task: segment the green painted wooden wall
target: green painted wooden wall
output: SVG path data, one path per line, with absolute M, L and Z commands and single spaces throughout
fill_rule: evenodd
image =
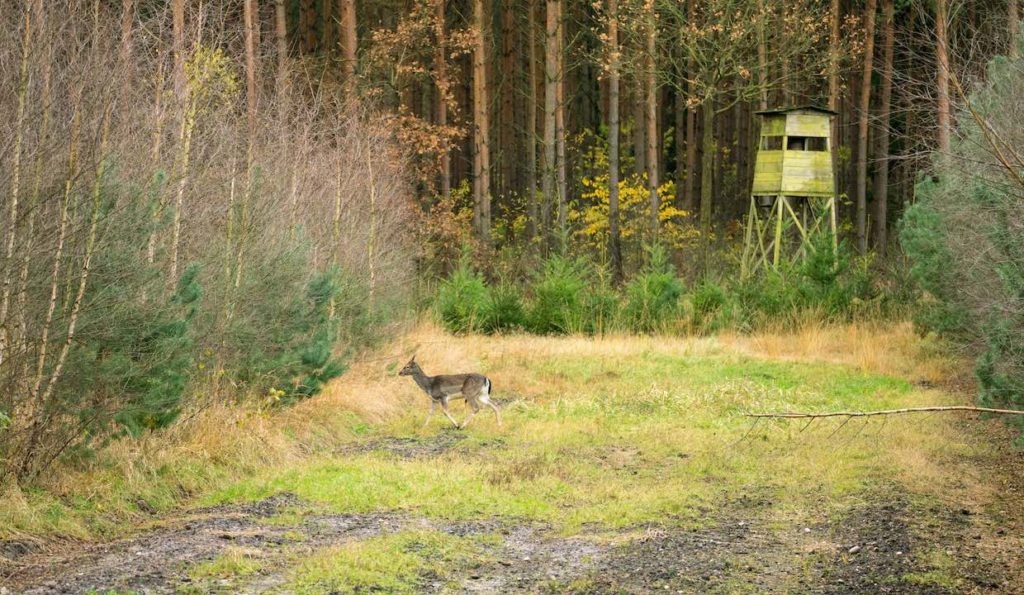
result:
M 782 150 L 766 150 L 759 147 L 756 159 L 752 191 L 752 195 L 832 196 L 834 192 L 831 149 L 824 151 L 786 151 L 789 136 L 817 137 L 829 138 L 830 134 L 830 117 L 826 114 L 795 110 L 784 115 L 767 115 L 762 123 L 761 136 L 782 136 Z

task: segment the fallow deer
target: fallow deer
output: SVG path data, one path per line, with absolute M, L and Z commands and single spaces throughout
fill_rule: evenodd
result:
M 446 375 L 428 376 L 416 362 L 414 356 L 399 373 L 400 376 L 412 376 L 417 385 L 431 398 L 430 410 L 423 427 L 427 427 L 437 405 L 440 404 L 445 415 L 456 428 L 465 428 L 483 405 L 494 411 L 498 425 L 501 426 L 501 417 L 498 408 L 490 401 L 491 381 L 486 376 L 475 373 Z M 448 405 L 451 400 L 461 399 L 465 399 L 471 410 L 465 421 L 460 425 L 449 412 Z

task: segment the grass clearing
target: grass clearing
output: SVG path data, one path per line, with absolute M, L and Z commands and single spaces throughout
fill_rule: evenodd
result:
M 79 502 L 59 498 L 58 515 L 87 534 L 116 518 L 134 518 L 130 509 L 146 479 L 158 478 L 149 505 L 161 511 L 183 501 L 235 511 L 279 495 L 286 504 L 257 523 L 292 544 L 271 553 L 272 563 L 230 552 L 188 570 L 194 577 L 219 575 L 234 586 L 270 572 L 283 588 L 304 593 L 369 590 L 398 592 L 459 583 L 472 568 L 484 567 L 480 574 L 507 572 L 494 560 L 538 548 L 549 553 L 549 569 L 566 567 L 561 558 L 587 547 L 586 560 L 613 561 L 613 579 L 589 574 L 579 559 L 563 577 L 531 576 L 533 587 L 583 591 L 631 584 L 631 547 L 645 560 L 667 542 L 678 560 L 694 562 L 664 583 L 687 589 L 710 585 L 723 592 L 799 589 L 817 580 L 856 579 L 846 570 L 875 568 L 884 583 L 955 589 L 964 567 L 918 548 L 912 566 L 866 564 L 844 552 L 862 538 L 843 527 L 886 534 L 890 513 L 868 514 L 896 494 L 908 511 L 897 535 L 872 551 L 894 553 L 946 521 L 910 526 L 915 517 L 964 506 L 1012 524 L 1020 510 L 1009 510 L 990 474 L 1002 448 L 979 428 L 1001 428 L 998 422 L 970 422 L 953 415 L 902 416 L 882 419 L 754 422 L 745 412 L 796 410 L 869 410 L 962 402 L 963 396 L 951 390 L 953 364 L 940 359 L 936 345 L 915 338 L 906 325 L 883 328 L 803 329 L 789 338 L 729 336 L 693 339 L 654 337 L 452 337 L 425 326 L 391 347 L 389 357 L 364 361 L 315 398 L 286 411 L 240 415 L 222 428 L 201 414 L 192 423 L 218 436 L 184 433 L 157 449 L 108 453 L 141 472 L 103 492 L 97 478 L 113 476 L 116 465 L 83 474 L 96 497 Z M 478 370 L 492 378 L 505 425 L 482 414 L 468 430 L 455 430 L 440 416 L 421 430 L 429 401 L 412 382 L 394 372 L 413 352 L 429 374 Z M 319 541 L 317 523 L 330 522 L 373 528 L 378 514 L 388 527 L 337 542 Z M 766 555 L 779 577 L 765 584 L 756 570 Z M 483 524 L 494 541 L 457 531 L 467 523 Z M 639 579 L 660 585 L 661 570 L 645 566 Z M 54 532 L 76 527 L 48 519 L 34 525 Z M 101 505 L 130 503 L 115 514 L 104 514 Z M 540 537 L 509 536 L 516 528 L 543 533 Z M 467 408 L 458 401 L 452 411 L 462 420 Z M 721 544 L 754 543 L 734 551 Z M 1002 537 L 988 535 L 985 544 L 999 544 Z M 535 572 L 524 562 L 515 572 Z M 737 571 L 720 570 L 724 559 Z
M 480 540 L 427 530 L 396 533 L 323 549 L 297 562 L 292 571 L 293 575 L 287 587 L 292 592 L 309 595 L 335 593 L 364 592 L 413 593 L 421 591 L 424 577 L 428 576 L 442 582 L 456 569 L 463 566 L 480 553 Z
M 412 383 L 381 374 L 371 398 L 391 397 L 406 406 L 361 439 L 370 450 L 346 456 L 313 457 L 286 469 L 272 467 L 210 495 L 205 504 L 259 500 L 275 493 L 290 492 L 336 511 L 369 512 L 394 510 L 447 519 L 502 517 L 546 521 L 569 535 L 584 526 L 622 527 L 649 522 L 701 523 L 704 509 L 751 492 L 781 503 L 774 510 L 796 517 L 825 503 L 843 509 L 875 483 L 897 479 L 919 489 L 939 489 L 950 479 L 942 467 L 953 457 L 981 455 L 984 445 L 943 439 L 951 418 L 896 419 L 882 423 L 820 421 L 801 433 L 799 423 L 753 422 L 742 414 L 748 411 L 878 409 L 953 401 L 949 394 L 915 388 L 910 380 L 873 371 L 870 366 L 794 357 L 779 362 L 757 356 L 758 339 L 698 340 L 632 338 L 440 337 L 428 330 L 417 356 L 430 374 L 470 367 L 484 370 L 494 381 L 496 398 L 506 400 L 506 426 L 498 429 L 492 419 L 479 419 L 463 439 L 434 457 L 399 457 L 371 447 L 382 436 L 425 441 L 452 431 L 439 421 L 424 431 L 418 430 L 428 404 Z M 343 381 L 325 398 L 358 408 L 368 395 L 345 390 Z

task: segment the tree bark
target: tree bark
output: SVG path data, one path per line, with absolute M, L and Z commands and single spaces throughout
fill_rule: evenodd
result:
M 630 94 L 627 102 L 632 109 L 632 146 L 634 158 L 634 169 L 637 176 L 643 177 L 647 175 L 646 126 L 646 97 L 644 69 L 644 65 L 641 60 L 639 69 L 635 69 L 629 79 L 630 85 L 629 89 Z
M 609 255 L 612 272 L 613 284 L 620 285 L 623 278 L 620 231 L 619 226 L 619 108 L 620 62 L 618 38 L 618 19 L 617 0 L 608 0 L 608 16 L 609 62 L 608 85 L 609 167 L 608 189 L 609 193 Z
M 1019 38 L 1020 18 L 1018 12 L 1018 0 L 1008 0 L 1008 55 L 1012 58 L 1017 58 L 1019 53 L 1018 44 Z
M 434 22 L 436 42 L 434 62 L 437 92 L 436 115 L 436 122 L 439 127 L 446 128 L 448 123 L 448 108 L 449 94 L 447 70 L 446 31 L 446 0 L 435 0 L 435 9 Z M 447 144 L 441 149 L 440 162 L 440 195 L 446 199 L 451 193 L 450 151 Z
M 950 75 L 949 66 L 947 30 L 947 0 L 936 0 L 936 30 L 937 96 L 938 149 L 943 159 L 949 153 L 950 147 L 951 123 L 951 116 L 949 92 L 949 79 Z
M 565 94 L 564 89 L 565 81 L 564 58 L 564 25 L 562 0 L 558 0 L 557 5 L 558 14 L 556 47 L 557 47 L 556 115 L 555 119 L 557 178 L 559 243 L 564 250 L 567 231 L 567 203 L 568 197 L 566 152 L 565 139 Z
M 287 18 L 285 0 L 275 0 L 275 35 L 277 67 L 275 84 L 277 99 L 282 106 L 286 105 L 286 99 L 289 94 L 288 44 L 287 37 Z M 281 113 L 287 113 L 283 106 Z
M 694 212 L 696 205 L 696 196 L 695 192 L 697 177 L 697 153 L 698 149 L 696 132 L 697 126 L 697 117 L 696 108 L 691 107 L 687 110 L 686 153 L 686 177 L 683 208 L 688 212 Z M 696 22 L 696 0 L 687 0 L 687 14 L 691 22 Z M 692 76 L 697 67 L 695 61 L 693 57 L 688 60 L 687 67 L 688 76 Z M 692 82 L 687 85 L 689 97 L 695 96 L 694 84 Z
M 131 52 L 131 36 L 134 24 L 135 6 L 135 0 L 124 0 L 122 5 L 121 26 L 121 39 L 120 60 L 122 69 L 126 68 Z
M 544 167 L 542 177 L 542 193 L 543 201 L 541 219 L 542 233 L 546 234 L 546 242 L 550 247 L 551 239 L 550 218 L 555 191 L 556 163 L 556 147 L 557 75 L 558 62 L 557 49 L 558 19 L 558 0 L 546 0 L 545 54 L 544 83 Z
M 4 258 L 4 269 L 2 295 L 0 302 L 0 364 L 6 360 L 10 337 L 7 328 L 13 273 L 13 264 L 17 230 L 21 170 L 21 161 L 24 137 L 29 81 L 29 64 L 31 52 L 33 25 L 30 6 L 26 4 L 23 13 L 23 24 L 22 43 L 17 90 L 17 109 L 14 122 L 15 132 L 12 149 L 11 182 L 8 216 L 7 237 Z
M 340 21 L 334 17 L 334 0 L 320 0 L 319 15 L 322 21 L 321 37 L 320 41 L 323 54 L 330 54 L 334 48 L 334 37 L 336 28 L 340 30 Z
M 499 130 L 500 136 L 497 148 L 501 177 L 498 184 L 498 196 L 505 197 L 513 192 L 517 160 L 513 158 L 518 152 L 515 122 L 515 100 L 517 93 L 516 85 L 518 81 L 517 70 L 519 64 L 515 54 L 514 0 L 502 0 L 501 27 L 502 44 L 500 87 L 499 93 L 501 101 Z
M 246 69 L 246 89 L 248 149 L 251 155 L 256 128 L 256 112 L 257 108 L 256 83 L 256 64 L 255 57 L 256 49 L 254 33 L 258 25 L 258 11 L 257 0 L 244 0 L 244 38 Z
M 246 167 L 246 187 L 239 208 L 238 248 L 236 262 L 234 287 L 240 288 L 244 262 L 248 227 L 249 209 L 254 191 L 255 179 L 255 156 L 257 100 L 257 83 L 256 79 L 257 69 L 256 57 L 257 43 L 256 33 L 258 26 L 258 10 L 257 0 L 244 0 L 244 40 L 246 60 L 247 138 Z
M 528 55 L 528 92 L 526 100 L 527 196 L 526 195 L 527 217 L 526 228 L 528 239 L 532 241 L 538 234 L 537 173 L 537 99 L 538 87 L 536 46 L 537 10 L 537 0 L 529 0 L 528 9 L 527 33 Z
M 658 168 L 658 130 L 657 107 L 656 58 L 656 18 L 653 1 L 645 7 L 646 32 L 645 81 L 646 105 L 645 115 L 646 131 L 645 137 L 646 145 L 647 187 L 649 197 L 651 240 L 655 241 L 658 237 L 659 223 L 659 206 L 658 187 L 659 183 Z
M 484 0 L 474 0 L 473 25 L 474 46 L 473 57 L 474 149 L 474 197 L 475 201 L 474 218 L 478 236 L 486 242 L 490 242 L 490 180 L 489 113 L 488 90 L 486 76 L 487 54 L 486 41 L 487 21 L 484 14 Z
M 686 173 L 686 123 L 688 110 L 686 106 L 685 99 L 682 89 L 685 83 L 680 79 L 674 98 L 674 135 L 675 173 L 674 177 L 675 189 L 675 206 L 680 209 L 683 204 Z
M 68 165 L 60 211 L 60 223 L 51 277 L 50 292 L 46 315 L 38 344 L 36 370 L 29 398 L 41 407 L 37 400 L 40 394 L 47 356 L 50 332 L 58 299 L 61 263 L 69 224 L 68 216 L 74 182 L 79 173 L 78 160 L 81 120 L 79 93 L 75 93 L 72 98 L 73 108 L 68 154 Z
M 354 76 L 357 63 L 357 50 L 358 46 L 357 31 L 357 20 L 355 0 L 339 0 L 339 11 L 341 22 L 339 34 L 339 42 L 341 54 L 343 82 L 349 87 L 349 93 L 354 83 Z
M 764 25 L 766 21 L 764 0 L 758 0 L 758 10 L 759 14 L 758 21 L 758 73 L 760 90 L 759 97 L 759 110 L 768 110 L 767 63 L 767 48 L 765 36 Z
M 702 268 L 704 275 L 710 271 L 710 245 L 712 226 L 712 180 L 716 146 L 714 135 L 714 97 L 705 97 L 702 106 L 702 114 L 703 118 L 702 135 L 703 154 L 702 159 L 702 175 L 700 213 L 700 236 L 702 251 Z
M 172 7 L 172 49 L 174 64 L 173 82 L 175 98 L 179 101 L 179 107 L 183 103 L 182 98 L 184 97 L 186 84 L 184 64 L 184 0 L 173 0 Z
M 107 165 L 107 152 L 111 113 L 109 105 L 104 111 L 101 126 L 97 160 L 92 192 L 92 207 L 84 254 L 79 276 L 79 282 L 68 320 L 68 326 L 62 348 L 55 362 L 46 387 L 38 398 L 37 411 L 44 410 L 62 374 L 64 366 L 76 333 L 78 318 L 91 270 L 97 240 L 101 206 L 101 187 Z M 43 430 L 43 419 L 37 416 L 32 420 L 32 428 L 28 437 L 28 443 L 22 452 L 21 477 L 26 475 L 34 458 L 36 446 Z
M 299 35 L 304 53 L 313 53 L 316 49 L 317 40 L 315 27 L 316 25 L 316 5 L 315 0 L 299 0 Z
M 838 113 L 839 103 L 839 79 L 840 5 L 839 0 L 831 0 L 829 17 L 830 23 L 830 35 L 828 87 L 828 109 Z M 833 173 L 833 194 L 838 192 L 840 178 L 839 165 L 839 153 L 836 145 L 839 141 L 839 122 L 840 116 L 836 113 L 830 119 L 830 148 Z
M 879 99 L 876 158 L 876 169 L 873 195 L 875 206 L 875 243 L 877 252 L 882 256 L 886 254 L 888 242 L 888 228 L 887 224 L 888 210 L 889 146 L 890 135 L 889 129 L 893 68 L 894 40 L 894 0 L 882 0 L 883 28 L 883 61 L 881 77 L 881 85 Z
M 856 198 L 856 227 L 858 248 L 861 253 L 867 252 L 867 216 L 866 199 L 867 177 L 868 142 L 871 90 L 871 79 L 873 68 L 874 34 L 875 16 L 878 0 L 867 0 L 864 18 L 865 46 L 862 75 L 858 120 L 858 148 Z

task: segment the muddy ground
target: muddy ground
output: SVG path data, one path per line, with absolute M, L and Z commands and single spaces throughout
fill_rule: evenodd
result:
M 290 560 L 321 548 L 408 529 L 428 528 L 458 535 L 498 535 L 500 539 L 488 541 L 486 555 L 460 565 L 457 576 L 424 575 L 415 587 L 421 592 L 512 593 L 729 593 L 741 592 L 840 593 L 1024 593 L 1020 569 L 1020 551 L 1006 551 L 1008 528 L 979 518 L 977 510 L 915 507 L 892 485 L 865 495 L 864 504 L 839 518 L 823 518 L 812 524 L 786 526 L 770 520 L 775 501 L 750 495 L 704 510 L 700 528 L 685 528 L 678 523 L 652 524 L 613 531 L 586 528 L 572 537 L 561 536 L 540 523 L 518 523 L 510 519 L 456 522 L 396 513 L 360 514 L 330 514 L 289 494 L 280 494 L 256 503 L 197 509 L 169 518 L 155 518 L 149 529 L 134 536 L 101 545 L 0 543 L 0 593 L 44 594 L 104 592 L 180 593 L 235 592 L 286 592 Z M 190 578 L 189 568 L 233 548 L 245 548 L 265 563 L 257 574 L 235 581 Z M 370 446 L 404 457 L 435 457 L 457 444 L 458 436 L 442 434 L 438 440 L 427 443 L 391 438 Z M 287 512 L 296 519 L 294 524 L 270 522 L 271 517 Z
M 423 592 L 533 593 L 537 592 L 616 593 L 684 592 L 918 593 L 1023 592 L 1024 585 L 1012 585 L 1008 566 L 996 560 L 964 560 L 963 581 L 955 587 L 901 581 L 906 575 L 925 575 L 933 570 L 917 553 L 931 545 L 925 537 L 914 535 L 907 522 L 905 507 L 885 505 L 865 507 L 841 522 L 781 531 L 764 527 L 755 511 L 748 522 L 736 514 L 707 528 L 687 529 L 654 526 L 638 527 L 620 533 L 588 532 L 569 538 L 554 535 L 543 526 L 494 521 L 457 523 L 392 514 L 341 515 L 309 513 L 296 527 L 265 523 L 273 515 L 307 508 L 305 504 L 286 494 L 248 505 L 197 510 L 143 534 L 104 545 L 74 549 L 64 553 L 45 551 L 22 553 L 5 569 L 4 588 L 15 593 L 43 594 L 101 592 L 111 590 L 149 593 L 202 592 L 262 592 L 279 590 L 288 578 L 286 571 L 263 571 L 241 583 L 194 583 L 187 570 L 192 565 L 215 557 L 231 546 L 255 550 L 265 560 L 281 559 L 317 548 L 410 528 L 429 528 L 460 535 L 499 533 L 502 538 L 481 564 L 467 563 L 459 577 L 423 577 L 419 586 Z M 951 515 L 952 530 L 960 523 L 962 535 L 944 534 L 950 547 L 966 553 L 972 544 L 964 522 Z M 285 569 L 288 565 L 269 563 L 263 567 Z M 744 511 L 738 503 L 732 513 Z

